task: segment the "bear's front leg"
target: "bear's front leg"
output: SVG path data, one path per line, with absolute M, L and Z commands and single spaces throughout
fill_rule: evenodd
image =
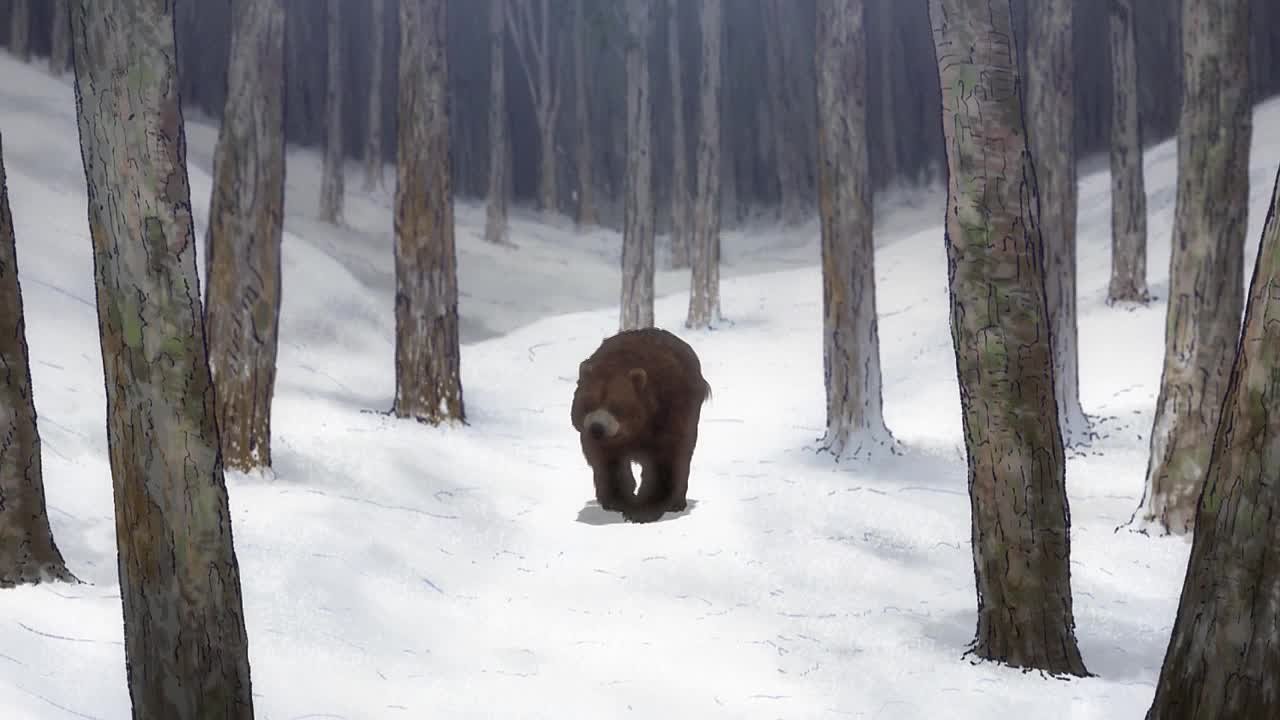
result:
M 609 463 L 606 467 L 594 469 L 593 477 L 597 501 L 602 509 L 609 511 L 619 511 L 623 509 L 630 495 L 635 492 L 635 480 L 632 474 L 629 462 L 616 460 Z

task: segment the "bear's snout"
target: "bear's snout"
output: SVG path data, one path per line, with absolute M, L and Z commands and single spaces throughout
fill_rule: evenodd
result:
M 606 429 L 602 423 L 598 422 L 593 422 L 588 428 L 588 432 L 593 439 L 598 440 L 602 439 L 604 437 Z

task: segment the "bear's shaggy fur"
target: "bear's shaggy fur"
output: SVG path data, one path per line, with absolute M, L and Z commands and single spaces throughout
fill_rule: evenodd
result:
M 702 404 L 710 397 L 710 386 L 702 376 L 699 358 L 688 344 L 667 330 L 648 328 L 621 332 L 604 340 L 596 351 L 581 364 L 571 412 L 572 426 L 579 432 L 584 457 L 593 470 L 596 499 L 605 510 L 619 510 L 631 522 L 652 522 L 668 511 L 679 512 L 685 510 L 688 481 Z M 638 495 L 631 465 L 633 461 L 642 466 L 642 483 Z

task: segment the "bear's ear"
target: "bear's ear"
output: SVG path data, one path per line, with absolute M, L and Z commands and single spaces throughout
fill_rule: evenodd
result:
M 642 368 L 634 368 L 629 371 L 628 375 L 637 392 L 643 391 L 647 382 L 647 372 Z

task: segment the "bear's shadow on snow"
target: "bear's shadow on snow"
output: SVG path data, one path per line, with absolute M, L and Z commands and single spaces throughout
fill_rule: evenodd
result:
M 576 521 L 584 524 L 600 526 L 615 524 L 628 524 L 628 522 L 619 511 L 607 511 L 601 508 L 596 500 L 589 500 L 579 512 Z M 678 513 L 668 512 L 663 514 L 655 523 L 661 523 L 677 520 L 688 515 L 699 502 L 689 497 L 686 509 Z

